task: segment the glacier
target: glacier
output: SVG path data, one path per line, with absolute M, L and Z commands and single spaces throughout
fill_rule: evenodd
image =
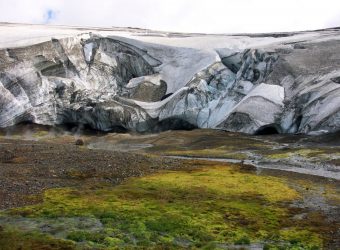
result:
M 340 130 L 340 28 L 335 28 L 315 31 L 263 34 L 191 34 L 164 32 L 130 28 L 96 28 L 0 23 L 0 127 L 4 128 L 25 122 L 54 126 L 59 125 L 87 126 L 93 129 L 105 131 L 123 130 L 141 132 L 155 132 L 174 129 L 211 128 L 252 134 L 273 133 L 301 133 L 312 134 L 336 132 Z

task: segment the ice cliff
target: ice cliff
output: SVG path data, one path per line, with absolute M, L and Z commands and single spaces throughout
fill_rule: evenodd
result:
M 136 29 L 109 29 L 8 24 L 0 24 L 0 127 L 6 127 L 25 122 L 52 125 L 62 124 L 85 125 L 98 130 L 108 131 L 119 129 L 141 132 L 155 132 L 170 129 L 211 128 L 255 134 L 268 133 L 307 133 L 334 132 L 340 130 L 340 28 L 308 32 L 242 35 L 177 34 Z

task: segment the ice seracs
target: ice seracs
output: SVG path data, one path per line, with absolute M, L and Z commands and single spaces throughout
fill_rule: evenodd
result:
M 283 103 L 284 99 L 284 88 L 281 86 L 262 83 L 256 87 L 237 104 L 232 110 L 228 118 L 222 123 L 218 127 L 237 132 L 253 133 L 257 133 L 266 127 L 274 127 L 278 132 L 281 131 L 278 120 L 283 111 L 284 105 Z
M 64 27 L 33 26 L 0 24 L 0 127 L 10 126 L 23 122 L 31 122 L 50 125 L 65 124 L 86 125 L 92 128 L 105 131 L 116 130 L 128 130 L 142 132 L 150 132 L 171 129 L 211 128 L 255 134 L 260 133 L 309 133 L 313 134 L 338 131 L 340 127 L 340 69 L 340 29 L 331 29 L 322 31 L 289 33 L 283 36 L 273 34 L 249 35 L 221 35 L 153 33 L 124 29 L 83 29 Z M 15 33 L 18 28 L 27 33 Z

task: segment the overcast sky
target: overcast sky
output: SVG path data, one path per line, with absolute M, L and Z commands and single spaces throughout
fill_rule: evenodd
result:
M 317 29 L 329 27 L 340 26 L 340 0 L 0 0 L 0 21 L 5 22 L 37 23 L 91 26 L 124 26 L 148 28 L 152 29 L 173 31 L 219 33 L 253 32 L 293 31 L 302 30 Z

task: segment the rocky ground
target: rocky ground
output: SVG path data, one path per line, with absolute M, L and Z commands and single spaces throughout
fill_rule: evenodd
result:
M 106 183 L 115 184 L 119 183 L 128 177 L 136 176 L 140 176 L 164 169 L 177 169 L 187 167 L 178 160 L 163 158 L 152 158 L 138 154 L 128 153 L 112 152 L 101 150 L 88 150 L 81 146 L 74 145 L 74 143 L 53 143 L 29 141 L 0 139 L 0 208 L 3 209 L 31 204 L 40 201 L 40 194 L 46 189 L 59 187 L 83 185 L 87 183 Z
M 230 133 L 222 131 L 212 130 L 194 130 L 190 131 L 170 131 L 157 134 L 136 135 L 130 134 L 109 134 L 100 138 L 87 139 L 88 148 L 97 149 L 102 149 L 114 151 L 137 152 L 175 158 L 203 159 L 222 162 L 246 163 L 255 166 L 260 169 L 272 169 L 288 171 L 331 178 L 338 180 L 340 179 L 340 156 L 339 133 L 317 136 L 295 135 L 273 135 L 251 136 L 240 133 Z
M 298 246 L 308 249 L 335 249 L 339 247 L 339 227 L 340 185 L 337 175 L 339 171 L 339 145 L 338 134 L 323 136 L 284 135 L 252 136 L 213 130 L 171 131 L 158 134 L 106 134 L 75 130 L 67 132 L 61 129 L 31 125 L 22 125 L 11 129 L 0 131 L 0 216 L 0 225 L 5 228 L 9 225 L 15 225 L 22 230 L 45 232 L 42 236 L 0 230 L 0 242 L 7 250 L 26 245 L 26 249 L 76 249 L 110 249 L 109 246 L 124 247 L 143 245 L 149 247 L 160 244 L 166 249 L 185 248 L 193 244 L 197 247 L 207 244 L 207 237 L 199 236 L 197 242 L 180 240 L 173 236 L 172 226 L 163 222 L 154 229 L 124 229 L 124 224 L 135 225 L 136 221 L 129 217 L 120 221 L 120 233 L 132 235 L 129 239 L 117 235 L 113 237 L 106 221 L 113 218 L 107 218 L 108 194 L 118 195 L 123 207 L 129 208 L 131 198 L 148 207 L 139 211 L 138 223 L 149 223 L 155 211 L 171 212 L 164 210 L 164 202 L 170 202 L 177 210 L 187 214 L 181 204 L 192 199 L 205 211 L 207 218 L 226 209 L 232 214 L 228 226 L 236 233 L 228 236 L 229 244 L 215 244 L 215 248 L 237 248 L 273 249 L 277 246 L 293 249 Z M 236 189 L 226 189 L 233 201 L 223 200 L 201 190 L 203 184 L 222 190 L 224 186 L 241 185 Z M 155 192 L 151 197 L 159 197 L 159 207 L 149 211 L 149 206 L 144 204 L 149 198 L 143 199 L 146 191 Z M 202 174 L 190 171 L 202 169 L 214 169 L 206 183 L 199 182 Z M 187 185 L 185 192 L 171 193 L 176 182 Z M 78 227 L 85 224 L 90 225 L 97 238 L 90 237 L 89 232 Z M 72 202 L 75 197 L 91 202 L 88 207 Z M 215 206 L 203 207 L 213 200 L 217 204 L 226 202 L 219 211 Z M 190 238 L 191 227 L 185 226 L 179 230 Z M 174 176 L 163 175 L 163 170 L 176 170 Z M 164 232 L 156 233 L 170 226 L 168 238 L 164 239 Z M 225 185 L 220 186 L 218 175 L 224 176 Z M 142 243 L 138 237 L 148 237 L 154 235 L 146 242 Z M 63 215 L 54 209 L 65 205 Z M 14 248 L 9 239 L 19 242 Z M 242 202 L 236 208 L 231 202 Z M 198 187 L 201 194 L 192 193 Z M 158 179 L 163 180 L 163 184 L 155 183 Z M 272 231 L 276 237 L 265 234 Z M 194 218 L 198 223 L 202 223 L 202 219 Z M 220 227 L 218 219 L 214 227 Z M 216 237 L 224 237 L 220 231 Z M 47 234 L 57 238 L 45 238 Z M 263 213 L 268 207 L 273 210 Z M 166 187 L 169 177 L 171 185 Z M 189 212 L 195 216 L 195 209 Z M 217 172 L 226 167 L 227 171 Z M 325 179 L 326 174 L 334 175 Z M 116 210 L 118 214 L 127 212 Z M 60 238 L 69 240 L 59 242 Z M 256 234 L 260 230 L 264 235 Z M 47 203 L 51 198 L 56 200 Z M 203 233 L 210 234 L 208 229 Z

